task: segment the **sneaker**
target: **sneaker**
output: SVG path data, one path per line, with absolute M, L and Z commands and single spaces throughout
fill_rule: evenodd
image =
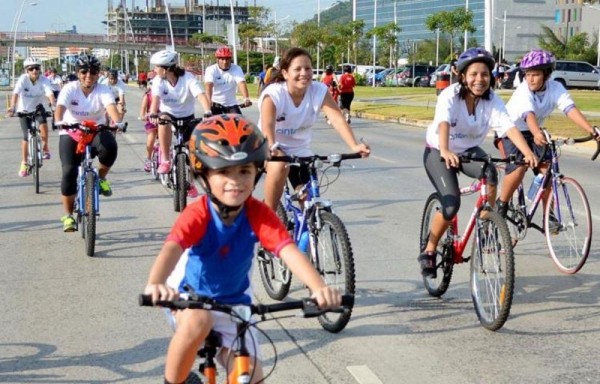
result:
M 50 160 L 51 158 L 51 153 L 49 151 L 45 151 L 43 155 L 43 159 L 46 160 Z
M 558 233 L 560 228 L 560 224 L 558 220 L 552 211 L 549 214 L 548 222 L 548 226 L 549 232 L 553 234 L 557 234 Z
M 100 179 L 99 184 L 100 194 L 104 196 L 108 197 L 112 195 L 112 191 L 111 186 L 109 181 L 105 179 Z
M 496 209 L 499 214 L 505 219 L 507 218 L 508 204 L 507 202 L 504 202 L 500 200 L 497 200 L 496 203 Z
M 165 161 L 167 162 L 161 162 L 157 170 L 158 173 L 161 174 L 166 174 L 170 172 L 171 166 L 170 161 Z
M 22 162 L 18 174 L 19 177 L 24 177 L 29 176 L 29 168 L 27 164 L 28 163 Z
M 66 215 L 61 218 L 61 222 L 63 223 L 63 231 L 66 232 L 72 232 L 76 231 L 76 223 L 74 218 L 70 215 Z
M 424 277 L 437 278 L 436 271 L 436 252 L 430 252 L 424 251 L 419 255 L 418 259 L 421 268 L 421 272 Z
M 144 160 L 144 171 L 146 172 L 150 172 L 152 168 L 152 164 L 151 160 L 147 158 L 147 159 Z
M 199 194 L 197 189 L 194 183 L 190 183 L 187 193 L 188 197 L 193 198 L 199 197 L 198 196 Z

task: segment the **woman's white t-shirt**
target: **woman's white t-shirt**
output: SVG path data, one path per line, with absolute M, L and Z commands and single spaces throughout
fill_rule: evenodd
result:
M 196 97 L 200 94 L 204 93 L 204 89 L 194 75 L 186 71 L 183 76 L 179 77 L 175 86 L 172 86 L 168 80 L 160 78 L 156 76 L 153 78 L 151 91 L 153 96 L 158 96 L 160 100 L 159 111 L 170 114 L 176 117 L 181 118 L 189 116 L 194 114 Z
M 220 69 L 217 64 L 215 64 L 208 67 L 205 72 L 204 83 L 213 83 L 212 102 L 220 104 L 227 107 L 236 105 L 237 103 L 236 96 L 237 84 L 245 81 L 244 73 L 239 65 L 231 64 L 229 70 L 225 71 Z
M 318 82 L 313 82 L 307 89 L 303 99 L 299 106 L 296 107 L 289 93 L 286 82 L 277 82 L 269 85 L 265 88 L 259 100 L 259 110 L 265 97 L 270 97 L 274 104 L 276 113 L 275 120 L 275 141 L 280 144 L 280 149 L 289 155 L 298 156 L 310 156 L 313 154 L 310 148 L 311 136 L 311 128 L 316 121 L 324 101 L 325 96 L 328 91 L 326 85 Z
M 499 137 L 503 137 L 514 124 L 510 118 L 502 99 L 491 91 L 490 100 L 479 99 L 473 115 L 469 115 L 465 100 L 460 98 L 458 94 L 460 87 L 460 83 L 456 83 L 443 90 L 438 97 L 434 119 L 432 123 L 427 129 L 426 138 L 426 143 L 428 147 L 439 149 L 439 126 L 441 122 L 448 122 L 450 126 L 449 133 L 449 150 L 456 153 L 460 153 L 482 144 L 490 128 L 494 129 Z
M 100 124 L 105 122 L 105 110 L 108 105 L 115 104 L 114 98 L 110 88 L 102 84 L 96 84 L 90 94 L 86 97 L 81 88 L 79 81 L 67 83 L 62 89 L 58 96 L 57 105 L 63 105 L 66 109 L 62 121 L 67 124 L 76 124 L 88 120 L 93 121 Z M 60 135 L 69 134 L 64 130 L 60 130 Z
M 533 112 L 539 126 L 543 126 L 544 121 L 552 112 L 556 107 L 566 114 L 576 105 L 568 92 L 561 83 L 553 80 L 547 80 L 545 86 L 545 90 L 540 92 L 530 92 L 527 82 L 523 82 L 519 85 L 506 105 L 508 112 L 518 129 L 522 131 L 528 131 L 528 127 L 525 119 L 528 113 Z
M 44 76 L 40 76 L 37 81 L 33 84 L 28 74 L 22 74 L 17 81 L 13 93 L 19 95 L 16 107 L 16 112 L 34 112 L 38 104 L 44 104 L 45 97 L 53 96 L 52 88 L 49 80 Z

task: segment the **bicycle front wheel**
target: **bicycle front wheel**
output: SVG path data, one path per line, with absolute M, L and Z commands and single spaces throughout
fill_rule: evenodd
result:
M 431 296 L 436 297 L 442 296 L 448 289 L 452 277 L 454 262 L 453 264 L 452 241 L 450 226 L 445 234 L 440 240 L 438 244 L 436 259 L 436 271 L 435 276 L 423 276 L 423 282 L 426 289 Z M 420 252 L 424 250 L 428 241 L 433 219 L 436 214 L 441 214 L 442 207 L 440 198 L 437 193 L 433 193 L 428 198 L 426 202 L 421 221 L 420 236 Z
M 85 190 L 85 212 L 84 214 L 85 222 L 84 226 L 85 230 L 85 235 L 86 253 L 89 257 L 94 256 L 95 251 L 96 231 L 96 207 L 95 200 L 96 198 L 95 193 L 96 177 L 95 173 L 90 171 L 86 173 Z
M 552 193 L 545 208 L 544 223 L 546 240 L 552 259 L 562 273 L 573 274 L 579 271 L 585 263 L 590 251 L 592 232 L 592 225 L 591 212 L 586 194 L 577 181 L 568 177 L 564 177 L 557 180 L 557 189 L 556 194 Z
M 30 166 L 32 173 L 35 192 L 37 194 L 39 194 L 39 172 L 41 165 L 41 139 L 37 136 L 31 136 L 29 143 L 29 156 L 31 160 Z
M 505 221 L 497 212 L 487 211 L 485 219 L 477 219 L 476 230 L 473 251 L 471 258 L 471 288 L 472 298 L 479 321 L 486 329 L 494 331 L 500 329 L 504 324 L 509 316 L 513 295 L 515 274 L 514 257 L 511 237 Z
M 175 173 L 176 181 L 175 179 L 174 197 L 174 210 L 177 212 L 181 212 L 186 207 L 187 203 L 187 194 L 186 157 L 185 153 L 178 153 L 175 159 Z
M 320 227 L 316 229 L 316 235 L 314 239 L 314 247 L 311 246 L 311 253 L 314 249 L 316 253 L 312 258 L 316 268 L 329 286 L 337 288 L 341 294 L 355 294 L 355 269 L 353 255 L 350 241 L 345 227 L 340 218 L 331 212 L 325 211 L 318 212 L 320 216 Z M 329 313 L 322 315 L 318 318 L 321 325 L 324 329 L 330 332 L 335 333 L 339 332 L 345 328 L 351 317 L 352 307 L 341 313 Z M 309 225 L 316 225 L 314 222 Z
M 288 294 L 290 289 L 292 276 L 291 272 L 282 259 L 276 257 L 263 249 L 259 250 L 264 253 L 258 257 L 258 266 L 262 283 L 267 294 L 271 298 L 275 300 L 283 300 Z M 288 217 L 284 207 L 280 202 L 276 210 L 277 215 L 286 227 L 288 224 Z M 291 235 L 293 236 L 293 226 L 290 230 Z

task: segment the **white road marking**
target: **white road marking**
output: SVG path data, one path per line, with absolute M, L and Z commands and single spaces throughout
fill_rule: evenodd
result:
M 392 164 L 396 164 L 397 162 L 392 160 L 388 160 L 388 159 L 373 155 L 371 155 L 368 157 L 380 160 L 384 162 L 386 162 Z
M 127 141 L 132 144 L 133 144 L 137 143 L 137 139 L 136 141 L 132 136 L 126 134 L 122 134 L 122 137 L 124 137 L 126 141 Z
M 360 366 L 348 366 L 347 369 L 359 384 L 384 384 L 365 364 Z

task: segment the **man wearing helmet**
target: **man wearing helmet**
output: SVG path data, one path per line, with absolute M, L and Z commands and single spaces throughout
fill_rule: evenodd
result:
M 11 118 L 15 113 L 24 112 L 31 112 L 35 111 L 37 106 L 44 103 L 46 97 L 54 106 L 56 102 L 52 90 L 52 86 L 49 80 L 45 76 L 41 76 L 41 63 L 37 58 L 31 57 L 27 57 L 24 62 L 26 73 L 20 76 L 15 85 L 7 115 Z M 22 159 L 18 174 L 19 177 L 24 177 L 29 175 L 29 169 L 27 165 L 28 147 L 28 128 L 30 125 L 30 118 L 21 116 L 20 121 L 23 137 L 21 144 L 21 149 Z M 43 159 L 50 159 L 51 156 L 48 145 L 48 129 L 46 115 L 36 117 L 39 123 L 40 133 L 43 144 Z
M 231 50 L 227 47 L 222 47 L 216 50 L 215 56 L 218 62 L 206 68 L 204 79 L 207 96 L 211 104 L 211 110 L 213 114 L 232 113 L 242 114 L 236 99 L 236 91 L 238 88 L 244 99 L 243 106 L 247 107 L 252 104 L 250 100 L 245 77 L 242 68 L 236 64 L 232 64 L 232 55 Z
M 151 295 L 153 301 L 175 299 L 188 284 L 197 294 L 230 304 L 251 304 L 250 273 L 257 239 L 267 249 L 282 258 L 296 276 L 308 286 L 321 308 L 338 308 L 342 300 L 337 289 L 328 287 L 309 261 L 300 251 L 275 213 L 263 203 L 251 196 L 260 175 L 261 168 L 268 155 L 266 140 L 254 124 L 238 114 L 218 115 L 206 119 L 196 126 L 189 145 L 192 166 L 207 194 L 184 210 L 178 218 L 151 269 L 145 293 Z M 223 346 L 231 346 L 237 335 L 236 325 L 229 316 L 205 310 L 186 309 L 173 313 L 177 326 L 169 346 L 165 366 L 165 383 L 183 383 L 188 376 L 198 350 L 211 329 L 216 329 L 223 337 Z M 247 334 L 246 343 L 253 363 L 252 384 L 263 380 L 263 372 L 252 327 Z M 231 371 L 233 360 L 227 347 L 222 347 L 217 360 Z
M 537 165 L 537 159 L 510 118 L 503 102 L 492 90 L 494 86 L 492 72 L 495 62 L 491 54 L 482 48 L 471 48 L 462 53 L 457 60 L 458 81 L 442 91 L 438 97 L 434 120 L 427 130 L 426 137 L 426 147 L 424 153 L 424 165 L 428 176 L 434 187 L 442 198 L 442 209 L 434 217 L 427 243 L 418 258 L 423 276 L 436 276 L 437 243 L 457 213 L 460 206 L 460 194 L 457 175 L 460 171 L 471 178 L 479 177 L 481 165 L 477 163 L 460 163 L 458 155 L 464 153 L 485 156 L 485 151 L 480 148 L 490 128 L 494 129 L 499 137 L 508 136 L 524 155 L 524 160 L 531 165 Z M 495 200 L 498 177 L 495 167 L 490 167 L 487 175 L 489 196 L 492 204 Z
M 177 65 L 177 52 L 164 50 L 151 55 L 150 63 L 154 66 L 154 76 L 151 89 L 152 99 L 150 110 L 152 123 L 157 124 L 159 115 L 169 116 L 171 120 L 188 128 L 183 135 L 185 142 L 189 140 L 194 127 L 187 126 L 187 122 L 194 119 L 195 101 L 201 104 L 206 115 L 211 115 L 209 102 L 202 86 L 196 77 Z M 157 171 L 161 174 L 170 173 L 171 163 L 169 158 L 172 133 L 170 125 L 158 125 L 158 133 L 160 149 L 163 157 Z M 198 193 L 192 182 L 188 191 L 188 195 L 193 198 L 197 197 Z
M 520 68 L 525 74 L 525 81 L 518 86 L 506 106 L 510 116 L 527 141 L 528 145 L 540 155 L 543 151 L 542 146 L 546 144 L 546 140 L 541 128 L 546 118 L 552 113 L 555 108 L 559 109 L 577 125 L 590 134 L 596 135 L 596 139 L 600 140 L 594 129 L 579 110 L 568 92 L 560 82 L 549 79 L 555 65 L 555 59 L 552 53 L 540 49 L 536 49 L 527 53 L 520 62 Z M 506 175 L 503 181 L 503 187 L 497 205 L 499 213 L 505 216 L 508 208 L 507 204 L 526 173 L 527 167 L 508 164 L 505 171 Z M 505 156 L 515 154 L 519 159 L 520 153 L 510 139 L 502 138 L 499 147 Z M 544 163 L 540 168 L 544 174 L 548 165 Z M 549 217 L 551 224 L 555 222 L 553 214 Z M 548 199 L 548 195 L 544 195 L 544 203 Z
M 104 123 L 106 112 L 113 121 L 120 122 L 121 118 L 117 110 L 112 92 L 107 86 L 97 83 L 100 70 L 100 62 L 94 55 L 82 54 L 77 59 L 75 67 L 78 79 L 65 85 L 59 95 L 55 116 L 56 125 L 64 124 L 68 125 L 77 124 L 87 120 L 100 124 Z M 61 184 L 62 202 L 66 215 L 61 218 L 64 232 L 72 232 L 76 230 L 75 221 L 73 217 L 74 203 L 77 189 L 76 184 L 79 166 L 83 155 L 77 153 L 78 142 L 81 138 L 77 131 L 61 130 L 59 134 L 59 148 L 62 167 L 62 179 Z M 101 195 L 112 196 L 112 190 L 110 184 L 106 178 L 117 157 L 117 143 L 113 134 L 107 131 L 103 131 L 96 134 L 91 143 L 94 152 L 98 157 L 99 163 L 98 172 L 100 179 L 99 186 Z

